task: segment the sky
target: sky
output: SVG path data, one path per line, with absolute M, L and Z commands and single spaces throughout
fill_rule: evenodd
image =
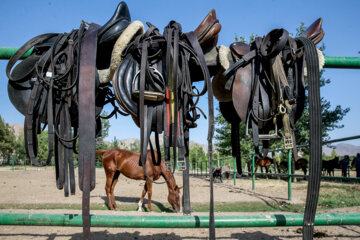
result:
M 328 0 L 322 1 L 308 0 L 304 1 L 276 0 L 269 1 L 247 0 L 216 1 L 212 0 L 183 0 L 179 1 L 163 0 L 146 1 L 132 0 L 127 2 L 132 20 L 141 20 L 144 24 L 148 21 L 162 30 L 171 19 L 181 23 L 184 32 L 192 31 L 197 27 L 210 10 L 214 8 L 222 27 L 217 45 L 223 45 L 228 46 L 233 42 L 236 35 L 247 38 L 253 34 L 261 36 L 266 34 L 274 28 L 284 28 L 294 34 L 302 21 L 307 27 L 319 17 L 323 17 L 323 27 L 325 34 L 323 42 L 326 48 L 324 52 L 326 56 L 340 56 L 359 57 L 360 45 L 360 14 L 360 1 L 338 1 Z M 95 1 L 89 0 L 84 1 L 68 0 L 55 1 L 51 0 L 38 0 L 34 1 L 22 0 L 0 0 L 0 47 L 19 47 L 34 36 L 46 33 L 57 33 L 68 32 L 80 26 L 81 20 L 92 22 L 102 25 L 111 17 L 120 1 L 108 0 Z M 330 101 L 333 110 L 337 104 L 351 109 L 340 123 L 345 127 L 330 132 L 331 139 L 360 135 L 360 126 L 359 122 L 360 114 L 360 70 L 338 69 L 326 69 L 324 77 L 331 80 L 331 84 L 321 88 L 321 96 Z M 8 124 L 23 124 L 25 118 L 12 106 L 7 94 L 7 78 L 5 72 L 7 60 L 0 60 L 0 114 Z M 119 116 L 116 120 L 114 116 L 110 121 L 111 126 L 107 140 L 111 141 L 115 137 L 120 140 L 130 138 L 139 138 L 140 132 L 130 117 Z M 207 143 L 207 120 L 201 117 L 198 121 L 198 128 L 190 130 L 190 140 L 203 144 Z M 207 114 L 207 96 L 203 96 L 200 101 L 199 105 Z M 345 143 L 360 145 L 360 140 L 352 140 Z M 104 107 L 107 112 L 112 111 L 111 107 Z M 216 99 L 215 106 L 219 106 Z

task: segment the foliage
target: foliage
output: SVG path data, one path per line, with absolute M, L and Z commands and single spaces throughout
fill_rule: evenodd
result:
M 2 117 L 0 115 L 0 153 L 1 157 L 8 160 L 10 159 L 10 155 L 13 152 L 15 143 L 15 137 L 13 129 L 8 125 L 10 124 L 5 123 Z
M 24 135 L 23 133 L 16 139 L 14 147 L 14 152 L 15 158 L 18 162 L 22 164 L 25 163 L 22 161 L 26 161 L 27 157 L 25 148 Z
M 189 156 L 189 160 L 190 164 L 195 163 L 193 162 L 197 162 L 199 163 L 203 161 L 207 161 L 207 157 L 203 149 L 200 145 L 196 143 L 192 143 L 191 145 L 190 143 Z
M 104 138 L 108 137 L 109 133 L 109 129 L 111 125 L 110 124 L 109 120 L 104 118 L 101 118 L 101 135 L 96 138 L 96 150 L 105 149 L 106 149 L 109 147 L 104 140 Z M 105 111 L 104 110 L 101 114 L 101 117 L 105 117 L 109 114 Z

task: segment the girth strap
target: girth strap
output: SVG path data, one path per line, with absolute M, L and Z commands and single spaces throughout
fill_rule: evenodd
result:
M 309 175 L 307 195 L 305 209 L 303 225 L 303 239 L 308 240 L 313 239 L 314 221 L 318 201 L 320 185 L 322 160 L 322 138 L 321 131 L 322 127 L 321 114 L 320 81 L 319 70 L 319 66 L 316 48 L 312 41 L 306 38 L 301 37 L 297 39 L 303 44 L 305 51 L 305 57 L 308 74 L 308 79 L 309 111 L 310 133 L 310 152 Z
M 83 193 L 82 203 L 83 225 L 84 239 L 90 239 L 90 192 L 95 186 L 95 128 L 96 124 L 95 119 L 95 76 L 97 44 L 97 33 L 99 26 L 95 24 L 91 24 L 84 37 L 82 42 L 82 46 L 80 56 L 79 89 L 78 97 L 79 107 L 79 186 Z

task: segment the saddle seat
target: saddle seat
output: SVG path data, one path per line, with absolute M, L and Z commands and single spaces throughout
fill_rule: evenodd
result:
M 303 32 L 301 36 L 309 39 L 315 43 L 313 44 L 316 44 L 320 42 L 323 38 L 325 34 L 324 30 L 322 28 L 322 18 L 319 18 L 314 22 Z

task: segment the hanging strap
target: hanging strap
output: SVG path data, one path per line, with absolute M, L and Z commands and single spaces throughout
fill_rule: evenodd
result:
M 309 240 L 313 239 L 314 223 L 319 194 L 321 174 L 322 158 L 322 140 L 321 131 L 322 127 L 321 114 L 320 81 L 318 58 L 316 48 L 313 42 L 306 38 L 301 37 L 297 39 L 303 44 L 305 52 L 305 58 L 308 74 L 308 84 L 309 106 L 310 137 L 310 152 L 309 175 L 307 195 L 305 209 L 303 225 L 303 240 Z
M 84 37 L 81 43 L 82 45 L 80 56 L 79 83 L 78 97 L 79 126 L 79 187 L 83 192 L 82 203 L 83 225 L 84 239 L 90 239 L 90 192 L 95 186 L 95 148 L 96 150 L 95 141 L 95 128 L 96 124 L 95 115 L 95 80 L 97 41 L 97 33 L 99 26 L 95 24 L 91 24 Z

